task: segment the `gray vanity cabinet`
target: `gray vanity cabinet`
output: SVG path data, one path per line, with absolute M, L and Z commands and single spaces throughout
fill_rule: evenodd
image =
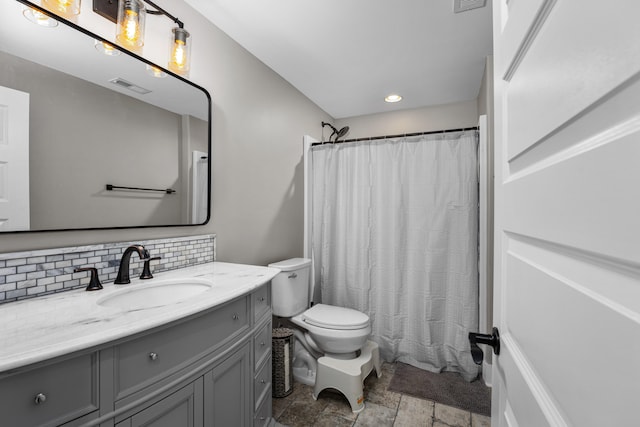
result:
M 102 346 L 47 362 L 0 374 L 0 426 L 66 426 L 134 427 L 143 426 L 165 427 L 268 426 L 271 422 L 271 315 L 270 284 L 266 283 L 253 292 L 185 319 Z

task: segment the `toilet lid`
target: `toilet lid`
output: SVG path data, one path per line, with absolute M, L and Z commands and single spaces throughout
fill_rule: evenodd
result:
M 316 304 L 302 314 L 302 320 L 314 326 L 331 329 L 352 330 L 364 328 L 368 326 L 369 322 L 369 317 L 365 314 L 356 310 L 352 309 L 322 304 Z

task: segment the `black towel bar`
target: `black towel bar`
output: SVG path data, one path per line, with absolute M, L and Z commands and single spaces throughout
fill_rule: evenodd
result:
M 172 189 L 157 189 L 143 188 L 135 187 L 117 186 L 110 184 L 106 184 L 106 190 L 108 191 L 121 190 L 130 190 L 143 191 L 162 192 L 167 194 L 171 194 L 176 193 L 176 190 Z

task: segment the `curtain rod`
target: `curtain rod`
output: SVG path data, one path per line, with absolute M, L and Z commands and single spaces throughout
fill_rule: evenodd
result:
M 425 135 L 432 134 L 440 134 L 444 133 L 461 132 L 471 130 L 478 130 L 478 126 L 472 127 L 453 129 L 433 131 L 429 131 L 413 133 L 409 133 L 393 135 L 366 137 L 351 139 L 341 140 L 336 142 L 330 141 L 313 143 L 312 146 L 327 144 L 334 144 L 352 142 L 365 141 L 369 141 L 383 139 L 389 139 L 403 137 L 408 137 Z

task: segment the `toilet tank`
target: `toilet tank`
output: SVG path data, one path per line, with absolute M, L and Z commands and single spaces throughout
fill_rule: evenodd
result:
M 309 292 L 310 284 L 309 280 L 311 260 L 304 258 L 293 258 L 268 265 L 279 269 L 282 271 L 272 279 L 272 293 L 273 315 L 281 317 L 290 317 L 301 313 L 308 308 L 309 300 Z

